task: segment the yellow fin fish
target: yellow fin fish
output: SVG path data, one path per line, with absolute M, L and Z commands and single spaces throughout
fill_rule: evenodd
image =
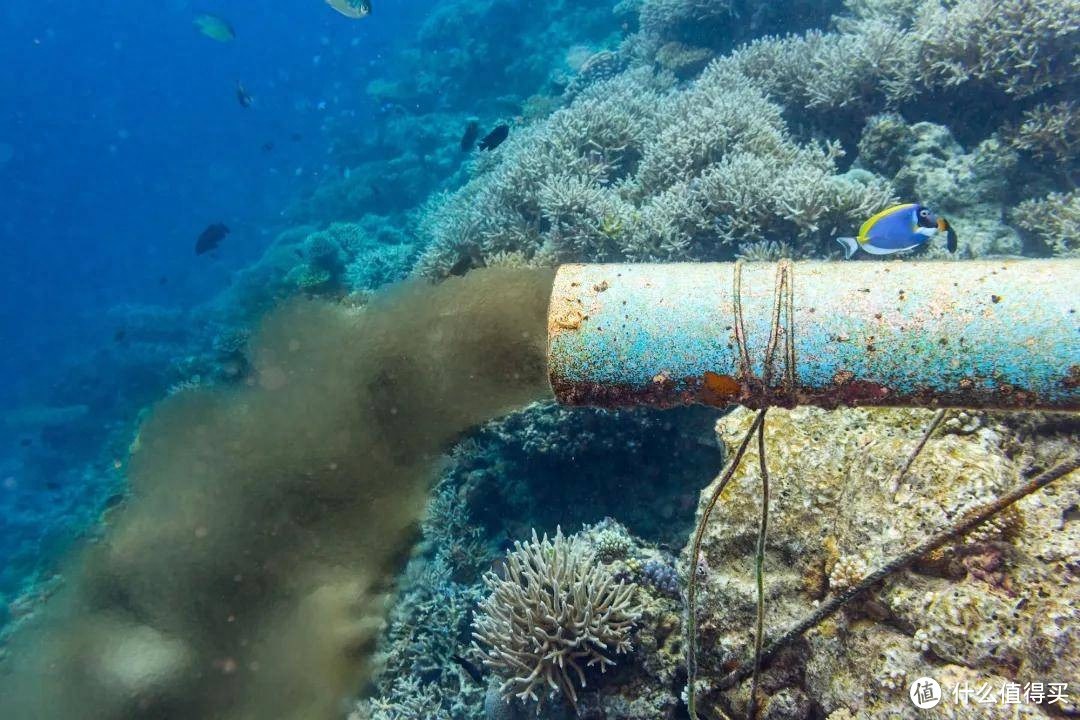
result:
M 193 22 L 196 27 L 201 33 L 210 38 L 223 43 L 230 42 L 235 39 L 236 35 L 234 30 L 230 23 L 221 17 L 205 13 L 201 13 L 196 16 Z
M 888 208 L 874 215 L 861 226 L 857 237 L 839 237 L 835 239 L 845 248 L 845 257 L 849 259 L 859 250 L 876 255 L 886 255 L 913 249 L 923 244 L 939 231 L 946 231 L 948 251 L 955 254 L 957 247 L 957 234 L 948 221 L 935 215 L 932 211 L 918 203 L 907 203 Z
M 327 4 L 336 11 L 341 14 L 352 19 L 360 19 L 365 17 L 371 13 L 371 4 L 370 0 L 326 0 Z

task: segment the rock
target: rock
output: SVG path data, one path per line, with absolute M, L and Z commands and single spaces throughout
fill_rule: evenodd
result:
M 1080 524 L 1063 520 L 1080 495 L 1080 476 L 1074 474 L 1023 500 L 1012 510 L 934 553 L 909 570 L 893 574 L 881 586 L 809 632 L 784 661 L 802 666 L 775 676 L 780 657 L 768 667 L 775 679 L 763 686 L 766 712 L 772 703 L 799 718 L 803 698 L 827 714 L 847 709 L 869 717 L 913 717 L 908 691 L 914 679 L 929 675 L 943 684 L 954 675 L 976 682 L 1074 682 L 1079 675 L 1080 582 L 1064 547 L 1080 544 Z M 920 438 L 932 414 L 923 410 L 867 409 L 827 411 L 803 407 L 790 411 L 772 409 L 765 425 L 771 485 L 770 521 L 766 562 L 766 637 L 773 637 L 811 612 L 823 594 L 851 584 L 926 536 L 946 526 L 965 510 L 997 497 L 1018 482 L 1019 469 L 1005 452 L 1008 431 L 987 419 L 968 433 L 943 432 L 933 436 L 903 482 L 894 486 L 894 472 Z M 750 656 L 755 612 L 753 557 L 760 502 L 760 481 L 756 448 L 753 442 L 730 486 L 723 493 L 704 536 L 698 612 L 699 705 L 709 708 L 720 699 L 707 683 Z M 754 413 L 739 409 L 717 421 L 718 436 L 730 449 L 748 428 Z M 745 705 L 748 683 L 724 693 L 737 715 Z M 685 549 L 680 564 L 685 568 L 690 560 Z

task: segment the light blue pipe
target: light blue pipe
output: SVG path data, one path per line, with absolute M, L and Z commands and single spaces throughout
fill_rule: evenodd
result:
M 773 314 L 776 263 L 750 263 L 742 266 L 742 301 L 752 375 L 741 374 L 734 330 L 733 264 L 565 265 L 556 274 L 549 311 L 549 377 L 557 399 L 564 404 L 605 406 L 707 404 L 855 406 L 859 405 L 1080 410 L 1080 259 L 954 262 L 896 262 L 796 263 L 793 270 L 795 387 L 783 385 L 786 356 L 781 335 L 768 388 L 760 382 Z

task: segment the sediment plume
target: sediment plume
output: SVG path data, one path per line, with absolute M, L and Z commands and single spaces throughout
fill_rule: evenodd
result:
M 415 533 L 437 459 L 451 441 L 469 427 L 549 394 L 545 366 L 546 312 L 553 271 L 484 270 L 434 286 L 417 282 L 390 289 L 359 310 L 302 300 L 271 313 L 251 347 L 252 376 L 243 387 L 189 391 L 171 397 L 154 409 L 134 442 L 129 467 L 132 498 L 110 518 L 104 536 L 72 557 L 64 588 L 15 638 L 0 669 L 0 716 L 22 720 L 223 719 L 317 720 L 341 717 L 343 698 L 362 687 L 382 624 L 387 594 Z

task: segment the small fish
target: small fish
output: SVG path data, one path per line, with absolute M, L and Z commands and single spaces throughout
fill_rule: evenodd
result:
M 236 97 L 238 102 L 243 108 L 247 108 L 251 106 L 253 102 L 253 98 L 246 90 L 240 81 L 237 81 L 236 86 Z
M 471 150 L 475 144 L 479 134 L 479 123 L 475 120 L 470 120 L 462 137 L 460 143 L 460 147 L 463 152 L 467 152 Z
M 261 148 L 264 153 L 268 153 L 274 150 L 275 145 L 273 141 L 268 141 L 263 144 Z
M 117 343 L 121 342 L 125 339 L 126 335 L 126 329 L 121 327 L 114 332 L 113 341 Z
M 509 131 L 509 126 L 505 124 L 501 124 L 484 137 L 480 142 L 478 146 L 480 150 L 492 150 L 496 148 L 508 137 Z
M 24 437 L 20 439 L 20 446 L 25 448 L 26 447 L 30 447 L 33 443 L 33 439 L 29 437 Z
M 164 275 L 163 275 L 158 278 L 158 285 L 161 286 L 165 286 L 168 282 L 168 277 Z
M 125 497 L 122 493 L 117 493 L 112 495 L 105 501 L 104 506 L 105 509 L 110 509 L 115 507 L 124 501 Z
M 940 231 L 946 231 L 948 252 L 955 252 L 957 248 L 957 235 L 946 219 L 935 216 L 932 211 L 918 203 L 908 203 L 888 208 L 874 215 L 861 226 L 858 237 L 839 237 L 835 239 L 845 248 L 845 258 L 850 259 L 859 248 L 870 254 L 885 255 L 911 250 L 923 244 Z
M 464 669 L 473 681 L 479 685 L 484 685 L 484 671 L 474 663 L 465 658 L 455 654 L 451 656 L 451 660 Z
M 300 142 L 303 138 L 302 134 L 298 132 L 292 132 L 290 135 L 290 139 L 294 142 Z
M 220 222 L 208 226 L 199 236 L 196 243 L 195 250 L 196 255 L 201 255 L 218 247 L 220 243 L 230 232 L 229 228 Z
M 371 13 L 371 4 L 370 0 L 326 0 L 326 3 L 333 9 L 339 13 L 351 19 L 362 19 Z
M 194 20 L 194 24 L 199 31 L 206 36 L 219 42 L 225 43 L 230 42 L 235 39 L 236 34 L 230 23 L 224 19 L 218 16 L 206 13 L 201 13 L 196 16 Z

